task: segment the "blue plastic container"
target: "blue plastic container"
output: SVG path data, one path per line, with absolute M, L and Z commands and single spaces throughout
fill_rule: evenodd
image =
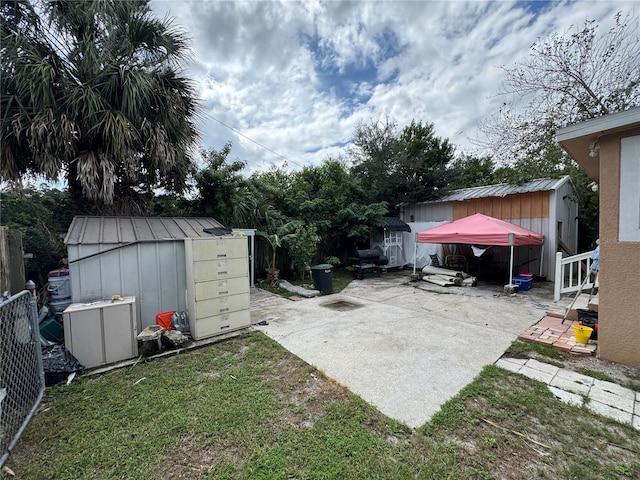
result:
M 525 276 L 519 276 L 519 275 L 513 277 L 513 282 L 511 283 L 518 285 L 519 289 L 519 291 L 527 291 L 531 289 L 532 285 L 532 278 Z

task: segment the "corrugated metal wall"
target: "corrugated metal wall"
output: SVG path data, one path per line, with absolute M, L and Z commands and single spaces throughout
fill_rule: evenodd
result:
M 572 186 L 568 181 L 557 189 L 556 212 L 556 222 L 562 222 L 561 238 L 565 244 L 571 248 L 574 253 L 577 253 L 578 243 L 578 206 L 577 199 Z
M 147 242 L 122 247 L 111 251 L 104 252 L 119 246 L 115 244 L 69 245 L 68 250 L 73 303 L 79 303 L 111 298 L 115 294 L 123 296 L 135 296 L 139 332 L 146 326 L 155 324 L 155 314 L 173 310 L 186 311 L 186 278 L 184 244 L 182 240 L 171 241 Z M 81 260 L 81 259 L 99 252 L 105 253 Z

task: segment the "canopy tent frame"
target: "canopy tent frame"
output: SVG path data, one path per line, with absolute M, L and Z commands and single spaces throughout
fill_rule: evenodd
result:
M 544 236 L 509 222 L 481 214 L 476 214 L 456 220 L 452 222 L 420 232 L 416 236 L 416 243 L 440 243 L 499 246 L 510 246 L 509 286 L 513 284 L 514 247 L 525 245 L 541 245 L 541 260 L 544 248 Z M 416 269 L 414 256 L 414 275 Z

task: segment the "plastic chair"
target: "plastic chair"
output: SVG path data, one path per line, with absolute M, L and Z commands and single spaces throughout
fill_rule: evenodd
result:
M 447 255 L 445 258 L 445 267 L 455 270 L 463 270 L 467 273 L 467 261 L 465 255 Z

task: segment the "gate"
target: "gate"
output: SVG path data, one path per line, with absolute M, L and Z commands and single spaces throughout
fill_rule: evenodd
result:
M 27 290 L 0 302 L 0 467 L 4 464 L 23 431 L 33 416 L 44 394 L 45 385 L 40 346 L 36 300 Z

